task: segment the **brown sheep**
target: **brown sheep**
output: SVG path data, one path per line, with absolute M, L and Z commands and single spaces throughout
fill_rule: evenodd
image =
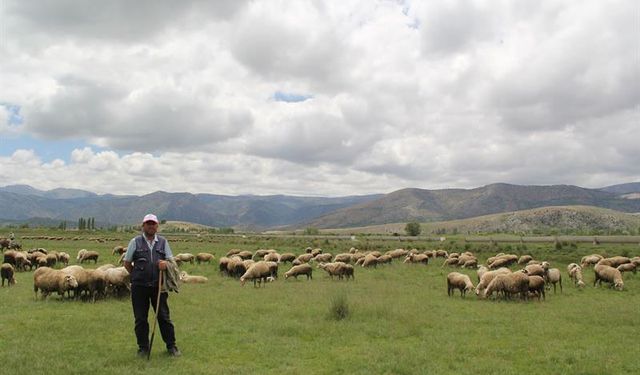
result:
M 600 286 L 603 281 L 610 283 L 618 290 L 623 290 L 624 284 L 621 272 L 615 268 L 605 265 L 597 264 L 594 268 L 595 275 L 594 286 L 595 287 L 597 282 Z
M 213 254 L 207 253 L 198 253 L 195 258 L 197 263 L 199 264 L 204 263 L 209 263 L 216 258 L 215 257 Z
M 99 257 L 99 253 L 95 251 L 86 251 L 80 256 L 79 263 L 81 264 L 87 261 L 93 260 L 96 265 Z
M 293 262 L 296 258 L 295 254 L 291 253 L 284 253 L 280 255 L 279 262 L 282 263 Z
M 455 289 L 460 289 L 461 297 L 465 297 L 467 291 L 470 291 L 474 289 L 474 287 L 469 276 L 467 275 L 456 272 L 452 272 L 447 275 L 447 282 L 448 296 L 452 295 Z
M 428 265 L 429 260 L 429 256 L 425 254 L 410 254 L 406 256 L 404 261 L 402 262 L 405 263 L 421 263 L 425 265 Z
M 529 292 L 537 293 L 536 294 L 539 301 L 542 296 L 542 299 L 546 299 L 545 290 L 545 282 L 542 276 L 536 275 L 532 275 L 534 276 L 529 276 Z
M 267 282 L 267 277 L 271 277 L 271 269 L 266 262 L 261 261 L 253 264 L 247 270 L 240 278 L 240 285 L 244 285 L 247 280 L 253 280 L 253 287 L 256 288 L 256 282 L 258 282 L 258 287 L 260 287 L 263 280 L 266 286 Z
M 485 293 L 485 298 L 490 297 L 495 292 L 502 293 L 505 298 L 510 298 L 511 295 L 519 293 L 522 299 L 528 299 L 529 283 L 529 278 L 525 270 L 520 271 L 507 274 L 501 274 L 496 276 L 487 287 Z
M 57 270 L 47 267 L 40 267 L 33 273 L 34 283 L 34 290 L 36 301 L 37 299 L 37 294 L 39 289 L 44 299 L 52 292 L 56 292 L 63 297 L 66 291 L 77 288 L 78 284 L 76 278 L 72 275 L 68 275 L 61 270 Z
M 6 278 L 7 282 L 7 283 L 9 287 L 14 284 L 16 284 L 14 267 L 10 264 L 6 263 L 3 263 L 0 267 L 0 276 L 2 280 L 2 287 L 4 287 L 4 282 Z
M 376 268 L 378 263 L 378 258 L 373 254 L 367 254 L 364 258 L 363 262 L 362 263 L 362 267 L 372 267 Z
M 285 279 L 287 279 L 292 276 L 296 278 L 297 280 L 297 276 L 302 275 L 306 275 L 308 280 L 313 278 L 312 277 L 313 268 L 307 263 L 306 263 L 301 264 L 296 266 L 293 266 L 289 271 L 285 272 L 284 277 L 285 275 Z
M 633 272 L 635 275 L 637 271 L 636 269 L 637 267 L 635 263 L 626 263 L 618 266 L 617 268 L 621 273 L 624 272 Z
M 522 255 L 518 260 L 517 264 L 520 265 L 526 265 L 529 261 L 533 260 L 533 257 L 530 255 Z

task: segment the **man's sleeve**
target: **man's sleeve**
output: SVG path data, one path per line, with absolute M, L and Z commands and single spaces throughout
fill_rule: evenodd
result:
M 126 252 L 125 254 L 124 261 L 132 262 L 134 253 L 135 251 L 135 238 L 130 241 Z

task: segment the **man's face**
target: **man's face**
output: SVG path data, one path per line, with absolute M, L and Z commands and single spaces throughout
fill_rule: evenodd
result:
M 151 236 L 155 235 L 158 227 L 158 224 L 152 221 L 148 221 L 143 223 L 143 231 L 146 235 Z

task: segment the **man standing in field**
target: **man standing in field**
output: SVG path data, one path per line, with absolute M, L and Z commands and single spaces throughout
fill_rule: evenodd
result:
M 167 261 L 172 259 L 172 254 L 169 244 L 165 238 L 156 234 L 158 227 L 158 218 L 153 214 L 148 214 L 143 218 L 142 229 L 142 234 L 137 236 L 130 241 L 124 259 L 124 265 L 131 275 L 131 296 L 135 322 L 135 331 L 138 347 L 138 356 L 147 358 L 149 351 L 149 334 L 148 313 L 150 305 L 155 309 L 158 293 L 159 273 L 167 269 Z M 166 345 L 168 352 L 171 356 L 177 357 L 181 354 L 175 343 L 174 326 L 170 318 L 170 312 L 167 302 L 168 294 L 166 291 L 161 293 L 157 317 L 162 338 Z

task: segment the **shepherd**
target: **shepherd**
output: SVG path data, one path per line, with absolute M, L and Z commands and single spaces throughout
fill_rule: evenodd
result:
M 168 241 L 163 237 L 156 234 L 159 223 L 155 214 L 146 214 L 142 222 L 142 234 L 131 239 L 124 257 L 124 265 L 131 275 L 131 297 L 135 323 L 135 333 L 137 341 L 139 357 L 149 358 L 150 348 L 148 315 L 150 304 L 154 308 L 161 335 L 170 356 L 178 357 L 182 354 L 176 345 L 174 326 L 170 318 L 170 313 L 167 301 L 168 293 L 160 289 L 160 273 L 167 269 L 168 263 L 173 257 Z

